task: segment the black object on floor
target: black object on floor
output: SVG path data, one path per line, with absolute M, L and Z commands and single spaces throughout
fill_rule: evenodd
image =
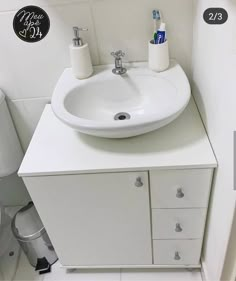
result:
M 52 272 L 51 271 L 51 266 L 46 258 L 45 257 L 43 258 L 38 258 L 37 263 L 35 270 L 35 271 L 39 271 L 39 273 L 40 275 L 48 273 Z

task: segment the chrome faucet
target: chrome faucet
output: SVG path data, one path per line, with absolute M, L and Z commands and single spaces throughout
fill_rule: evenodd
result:
M 125 74 L 127 71 L 127 69 L 122 66 L 122 57 L 126 56 L 125 55 L 125 53 L 120 50 L 119 51 L 113 52 L 111 54 L 115 59 L 115 67 L 112 71 L 114 74 L 119 75 Z

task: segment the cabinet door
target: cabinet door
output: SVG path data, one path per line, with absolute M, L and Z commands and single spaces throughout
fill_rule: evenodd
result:
M 148 176 L 147 172 L 133 172 L 131 173 L 117 173 L 97 174 L 56 176 L 34 177 L 24 178 L 27 187 L 60 259 L 63 266 L 129 265 L 139 265 L 152 264 L 149 197 Z

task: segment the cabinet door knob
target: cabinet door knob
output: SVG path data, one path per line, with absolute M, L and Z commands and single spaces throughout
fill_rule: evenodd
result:
M 182 228 L 180 224 L 181 223 L 176 223 L 176 226 L 175 231 L 178 232 L 182 232 L 183 229 Z
M 174 257 L 175 260 L 180 260 L 181 259 L 180 255 L 178 251 L 176 251 Z
M 183 188 L 178 188 L 177 191 L 176 197 L 179 198 L 183 198 L 184 197 L 184 193 L 182 189 Z
M 136 179 L 135 186 L 138 187 L 142 187 L 143 185 L 142 178 L 141 177 L 137 177 Z

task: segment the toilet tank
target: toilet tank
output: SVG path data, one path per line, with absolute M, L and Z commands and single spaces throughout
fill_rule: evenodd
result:
M 17 171 L 19 167 L 23 157 L 23 152 L 14 126 L 6 103 L 5 96 L 0 89 L 0 178 L 12 174 Z

